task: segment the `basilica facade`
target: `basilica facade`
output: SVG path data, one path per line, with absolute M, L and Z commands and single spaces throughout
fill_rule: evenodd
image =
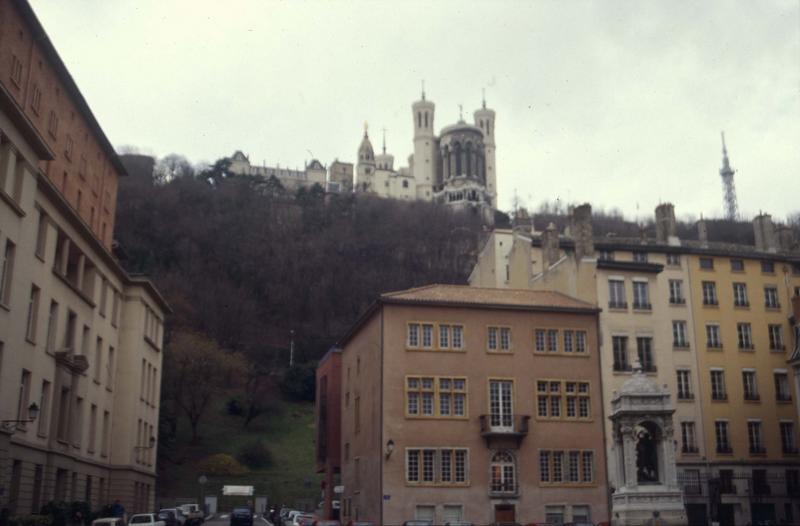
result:
M 442 203 L 455 208 L 473 210 L 482 214 L 490 222 L 496 205 L 497 194 L 495 158 L 495 111 L 487 108 L 484 100 L 481 108 L 473 112 L 474 123 L 468 123 L 461 117 L 457 123 L 444 127 L 437 136 L 434 126 L 435 104 L 426 99 L 424 91 L 420 100 L 412 103 L 412 115 L 414 127 L 413 152 L 408 159 L 408 166 L 395 168 L 393 155 L 386 152 L 385 140 L 381 153 L 376 156 L 366 127 L 358 150 L 355 187 L 356 192 L 372 193 L 384 197 L 408 200 L 422 200 Z

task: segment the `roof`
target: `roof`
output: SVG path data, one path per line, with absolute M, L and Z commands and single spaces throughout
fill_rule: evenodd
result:
M 336 348 L 343 348 L 347 343 L 380 309 L 384 304 L 399 305 L 438 306 L 462 308 L 479 308 L 501 310 L 518 310 L 548 312 L 568 312 L 582 314 L 595 314 L 601 312 L 596 306 L 555 291 L 541 291 L 517 289 L 499 289 L 472 287 L 464 285 L 432 284 L 406 290 L 386 293 L 379 296 L 335 344 Z
M 559 292 L 534 290 L 483 288 L 460 285 L 434 284 L 381 295 L 380 300 L 385 303 L 396 304 L 442 305 L 451 306 L 502 308 L 530 310 L 550 310 L 594 313 L 599 311 L 594 305 L 571 297 Z
M 116 152 L 96 119 L 89 106 L 55 48 L 32 8 L 26 0 L 20 0 L 11 3 L 16 7 L 23 18 L 31 29 L 35 39 L 41 46 L 43 53 L 53 68 L 78 109 L 86 120 L 88 125 L 119 175 L 123 176 L 128 175 Z

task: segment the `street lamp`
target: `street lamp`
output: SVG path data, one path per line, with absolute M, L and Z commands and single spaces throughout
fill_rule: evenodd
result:
M 12 420 L 4 420 L 0 421 L 0 424 L 4 430 L 13 433 L 17 428 L 21 424 L 31 423 L 36 420 L 39 414 L 39 409 L 38 405 L 34 401 L 27 409 L 27 413 L 28 419 Z

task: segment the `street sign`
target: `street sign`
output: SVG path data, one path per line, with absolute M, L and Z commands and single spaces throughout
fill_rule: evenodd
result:
M 387 501 L 390 500 L 391 496 L 392 495 L 385 494 L 387 495 L 383 495 L 383 500 Z
M 202 485 L 206 484 L 208 482 L 208 478 L 204 475 L 202 475 L 198 477 L 198 483 Z
M 254 492 L 254 486 L 244 486 L 224 485 L 223 488 L 223 495 L 230 496 L 253 496 Z
M 337 494 L 342 494 L 344 491 L 344 486 L 342 485 L 337 485 L 339 486 L 334 486 L 334 493 Z

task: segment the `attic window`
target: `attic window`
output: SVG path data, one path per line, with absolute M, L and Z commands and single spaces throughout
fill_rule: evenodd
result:
M 601 250 L 598 257 L 600 260 L 613 261 L 614 259 L 614 252 L 610 250 Z
M 648 259 L 647 253 L 645 252 L 633 252 L 633 261 L 636 262 L 643 263 L 647 263 Z

